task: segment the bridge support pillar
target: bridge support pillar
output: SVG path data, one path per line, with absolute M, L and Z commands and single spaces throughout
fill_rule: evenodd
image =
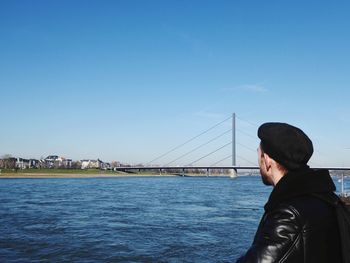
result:
M 232 115 L 232 166 L 236 166 L 236 115 L 234 112 Z
M 231 178 L 236 177 L 237 177 L 237 169 L 230 169 L 229 171 L 229 175 Z

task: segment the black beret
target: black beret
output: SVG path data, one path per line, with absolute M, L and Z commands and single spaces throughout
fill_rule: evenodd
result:
M 269 122 L 271 123 L 265 123 L 259 127 L 258 132 L 258 136 L 261 140 L 261 146 L 264 152 L 266 153 L 273 159 L 282 165 L 289 170 L 296 170 L 305 167 L 307 167 L 307 163 L 311 157 L 313 153 L 313 146 L 312 142 L 306 134 L 300 129 L 289 124 L 283 123 Z

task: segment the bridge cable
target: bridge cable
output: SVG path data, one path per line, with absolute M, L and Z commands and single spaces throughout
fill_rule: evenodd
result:
M 227 156 L 224 158 L 218 161 L 211 165 L 209 166 L 212 167 L 213 167 L 217 164 L 223 161 L 232 157 L 232 153 L 231 155 Z
M 255 141 L 257 138 L 257 136 L 254 136 L 240 129 L 236 128 L 237 131 L 249 137 L 254 139 Z
M 235 143 L 237 144 L 255 153 L 256 153 L 256 150 L 250 147 L 244 145 L 238 142 Z
M 253 127 L 257 127 L 261 126 L 255 123 L 244 119 L 236 115 L 236 117 L 240 120 L 245 122 L 253 126 Z
M 232 157 L 232 155 L 230 155 L 218 161 L 211 165 L 211 167 L 212 167 L 221 162 L 227 159 Z M 250 161 L 249 160 L 242 157 L 238 155 L 236 155 L 238 158 L 244 160 L 249 163 L 255 166 L 257 166 L 257 164 Z
M 155 161 L 160 159 L 161 158 L 178 149 L 183 146 L 199 137 L 204 134 L 218 126 L 223 123 L 230 119 L 232 119 L 231 115 L 230 117 L 227 118 L 211 127 L 197 135 L 191 138 L 185 142 L 175 147 L 170 150 L 159 156 L 147 163 L 147 165 L 148 165 Z
M 200 158 L 199 158 L 196 160 L 185 166 L 190 166 L 195 163 L 202 159 L 203 159 L 212 154 L 224 148 L 225 147 L 226 147 L 231 144 L 232 144 L 232 141 L 224 145 L 213 151 L 208 154 L 205 155 Z
M 232 129 L 230 129 L 212 139 L 200 145 L 189 151 L 177 158 L 171 161 L 164 166 L 168 166 L 172 163 L 184 157 L 193 152 L 206 145 L 207 145 L 213 141 L 232 131 Z
M 238 158 L 243 160 L 255 166 L 259 166 L 257 164 L 250 161 L 238 155 L 237 156 Z

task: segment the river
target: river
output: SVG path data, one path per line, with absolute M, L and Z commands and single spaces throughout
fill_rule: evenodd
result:
M 140 177 L 61 179 L 0 179 L 0 262 L 232 262 L 249 247 L 271 188 L 264 186 L 258 176 L 246 176 L 233 179 L 222 177 Z

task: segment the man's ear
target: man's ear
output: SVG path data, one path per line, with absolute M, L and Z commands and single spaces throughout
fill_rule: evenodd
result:
M 269 172 L 269 170 L 271 167 L 271 159 L 268 154 L 264 153 L 263 154 L 263 162 L 265 166 L 267 172 L 268 170 Z

